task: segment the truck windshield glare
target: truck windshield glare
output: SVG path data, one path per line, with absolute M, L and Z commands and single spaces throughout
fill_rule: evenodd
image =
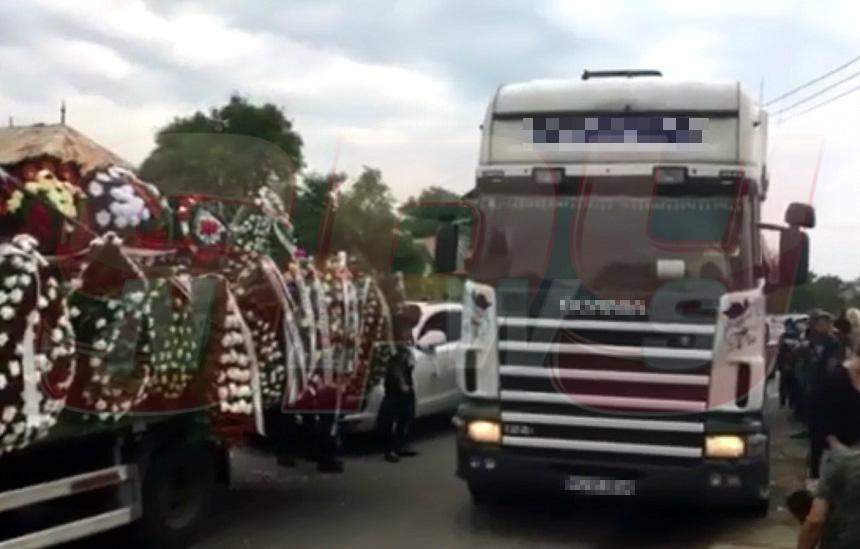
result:
M 478 246 L 470 275 L 476 279 L 490 282 L 505 278 L 551 279 L 580 279 L 588 289 L 602 294 L 623 292 L 629 297 L 649 295 L 662 283 L 655 265 L 662 260 L 683 260 L 685 278 L 713 280 L 733 291 L 753 286 L 753 261 L 750 210 L 747 197 L 736 192 L 736 185 L 723 186 L 715 184 L 654 187 L 650 179 L 630 178 L 625 181 L 617 178 L 610 181 L 595 180 L 580 192 L 561 195 L 482 194 L 476 203 L 483 217 Z

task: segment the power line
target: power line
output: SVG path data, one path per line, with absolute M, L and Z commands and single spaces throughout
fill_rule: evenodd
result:
M 860 76 L 860 70 L 834 83 L 829 85 L 806 97 L 788 106 L 774 112 L 773 115 L 780 115 L 819 96 L 828 91 L 834 88 L 859 76 Z
M 770 100 L 763 104 L 764 106 L 768 106 L 792 95 L 838 72 L 860 60 L 860 56 L 857 56 L 846 63 L 835 68 L 822 75 L 817 77 Z
M 817 109 L 860 90 L 860 86 L 856 86 L 842 93 L 830 98 L 829 99 L 818 103 L 808 108 L 797 113 L 794 113 L 787 118 L 780 121 L 781 122 L 785 122 Z

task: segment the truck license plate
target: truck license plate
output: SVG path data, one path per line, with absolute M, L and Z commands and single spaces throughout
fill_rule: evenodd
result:
M 623 479 L 611 479 L 570 475 L 564 479 L 563 486 L 564 490 L 573 492 L 597 495 L 635 495 L 635 481 Z

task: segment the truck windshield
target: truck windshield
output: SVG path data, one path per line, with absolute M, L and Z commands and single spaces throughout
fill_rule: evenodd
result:
M 753 210 L 750 196 L 742 184 L 701 179 L 678 185 L 656 185 L 650 177 L 606 177 L 566 184 L 525 194 L 528 187 L 533 192 L 536 184 L 502 185 L 506 189 L 480 188 L 476 204 L 481 214 L 474 254 L 469 266 L 472 278 L 492 283 L 504 278 L 525 278 L 534 282 L 550 279 L 577 279 L 594 294 L 607 297 L 646 297 L 667 281 L 680 278 L 714 280 L 733 291 L 753 286 Z

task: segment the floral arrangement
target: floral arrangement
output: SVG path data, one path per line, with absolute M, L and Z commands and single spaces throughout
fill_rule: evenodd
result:
M 390 321 L 384 295 L 370 277 L 358 277 L 348 269 L 345 252 L 321 268 L 296 247 L 289 216 L 276 193 L 263 188 L 252 203 L 237 208 L 189 196 L 168 203 L 156 190 L 122 167 L 106 166 L 81 175 L 75 165 L 47 159 L 24 162 L 8 172 L 0 170 L 0 224 L 14 220 L 14 230 L 42 236 L 42 248 L 58 253 L 87 251 L 81 265 L 80 254 L 67 254 L 78 268 L 62 287 L 32 238 L 23 235 L 0 247 L 0 453 L 22 446 L 47 432 L 65 405 L 101 421 L 117 421 L 131 412 L 173 409 L 203 394 L 214 424 L 225 433 L 247 428 L 248 419 L 261 407 L 283 406 L 292 411 L 331 409 L 330 395 L 336 395 L 336 406 L 358 407 L 367 386 L 385 373 L 374 365 L 374 343 L 390 338 Z M 74 249 L 58 247 L 58 237 L 68 233 L 73 219 L 99 236 Z M 133 254 L 129 245 L 179 248 L 175 254 Z M 138 235 L 155 233 L 154 241 L 140 240 Z M 169 229 L 176 223 L 178 239 Z M 153 256 L 163 263 L 150 266 Z
M 271 257 L 277 264 L 282 266 L 287 262 L 297 257 L 293 225 L 280 197 L 271 188 L 263 187 L 258 190 L 258 194 L 254 201 L 254 207 L 250 206 L 239 208 L 230 225 L 230 229 L 235 238 L 236 245 L 246 251 L 251 251 Z
M 0 214 L 14 220 L 16 225 L 12 232 L 29 234 L 37 240 L 42 250 L 54 252 L 65 236 L 75 229 L 67 220 L 77 218 L 84 194 L 76 184 L 77 173 L 69 170 L 64 165 L 46 160 L 45 161 L 25 163 L 14 172 L 3 171 L 0 175 Z M 67 176 L 72 181 L 62 178 Z
M 150 382 L 150 393 L 169 400 L 180 398 L 194 377 L 194 373 L 200 369 L 201 349 L 204 328 L 200 319 L 194 318 L 195 299 L 208 299 L 208 297 L 197 292 L 197 280 L 186 276 L 178 285 L 175 279 L 159 279 L 153 283 L 152 310 L 148 326 L 149 354 L 152 371 Z
M 221 413 L 243 416 L 252 415 L 254 408 L 253 404 L 252 369 L 254 359 L 249 347 L 249 331 L 242 318 L 241 313 L 233 297 L 228 295 L 226 302 L 226 313 L 223 318 L 219 340 L 215 344 L 219 353 L 217 360 L 220 367 L 216 382 L 218 409 Z
M 93 414 L 101 420 L 119 420 L 145 397 L 151 369 L 147 361 L 138 355 L 140 338 L 150 316 L 151 291 L 145 275 L 125 253 L 122 247 L 123 242 L 115 233 L 110 232 L 91 241 L 89 252 L 82 265 L 79 286 L 69 295 L 68 300 L 75 336 L 78 342 L 78 369 L 74 391 L 69 400 L 69 406 L 89 415 Z M 109 269 L 100 268 L 107 264 L 113 268 Z
M 82 186 L 86 194 L 86 202 L 90 217 L 89 224 L 98 234 L 112 231 L 127 235 L 132 230 L 149 231 L 165 223 L 165 212 L 169 211 L 169 204 L 160 194 L 157 188 L 138 179 L 132 171 L 116 166 L 109 166 L 91 172 L 83 182 Z
M 34 440 L 44 437 L 55 423 L 65 403 L 66 396 L 73 379 L 75 368 L 75 341 L 65 302 L 60 294 L 59 285 L 46 260 L 38 253 L 36 240 L 26 235 L 19 235 L 11 241 L 0 245 L 0 353 L 0 454 L 25 446 Z

